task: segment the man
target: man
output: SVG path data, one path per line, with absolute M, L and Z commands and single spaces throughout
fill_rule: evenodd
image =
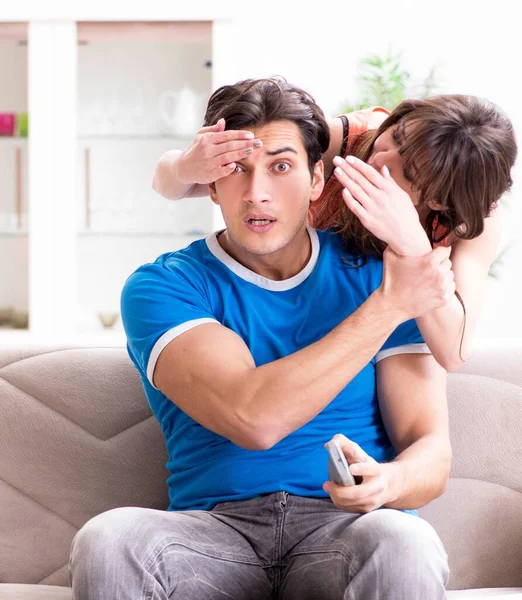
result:
M 448 249 L 440 248 L 421 258 L 405 258 L 386 251 L 384 263 L 372 259 L 354 264 L 336 235 L 306 227 L 309 205 L 320 196 L 324 183 L 322 156 L 330 139 L 324 115 L 308 94 L 279 80 L 251 80 L 218 89 L 210 99 L 205 120 L 208 125 L 223 117 L 231 129 L 250 129 L 263 144 L 235 166 L 234 172 L 209 187 L 212 201 L 220 206 L 227 229 L 139 268 L 126 283 L 121 300 L 130 356 L 139 370 L 149 402 L 165 433 L 168 452 L 170 511 L 135 508 L 116 509 L 90 520 L 74 539 L 71 556 L 71 578 L 75 599 L 233 599 L 444 598 L 448 573 L 446 553 L 429 524 L 409 513 L 443 493 L 450 464 L 444 373 L 428 352 L 412 319 L 445 304 L 454 290 Z M 336 434 L 359 485 L 344 487 L 327 481 L 327 454 L 322 446 Z

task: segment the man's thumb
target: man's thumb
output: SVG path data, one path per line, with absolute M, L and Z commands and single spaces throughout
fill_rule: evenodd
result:
M 225 120 L 226 119 L 222 118 L 218 120 L 214 127 L 214 129 L 217 133 L 218 132 L 224 131 L 225 127 Z

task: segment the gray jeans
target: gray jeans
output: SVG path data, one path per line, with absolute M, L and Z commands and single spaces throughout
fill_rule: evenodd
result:
M 421 518 L 390 509 L 380 509 L 362 516 L 337 510 L 329 499 L 302 498 L 279 492 L 244 501 L 220 503 L 211 511 L 168 512 L 141 508 L 118 508 L 94 517 L 77 534 L 72 544 L 69 574 L 75 600 L 164 600 L 172 598 L 186 600 L 336 600 L 436 600 L 444 598 L 448 574 L 447 556 L 440 540 L 431 526 Z

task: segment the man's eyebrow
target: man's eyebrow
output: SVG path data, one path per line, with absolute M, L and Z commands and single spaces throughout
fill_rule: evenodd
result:
M 292 147 L 288 146 L 271 151 L 266 150 L 265 154 L 269 156 L 273 156 L 286 152 L 292 152 L 296 154 L 298 154 L 297 150 Z

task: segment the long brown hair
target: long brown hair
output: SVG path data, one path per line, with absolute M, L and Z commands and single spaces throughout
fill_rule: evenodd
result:
M 517 156 L 517 146 L 511 121 L 499 108 L 489 101 L 472 96 L 460 95 L 443 95 L 421 100 L 404 100 L 376 130 L 371 130 L 350 141 L 351 153 L 366 162 L 370 158 L 375 140 L 390 127 L 396 126 L 394 133 L 403 161 L 404 174 L 419 194 L 419 205 L 426 206 L 430 203 L 439 206 L 439 210 L 430 209 L 423 224 L 432 245 L 440 242 L 449 234 L 461 239 L 473 239 L 483 232 L 485 219 L 501 197 L 512 185 L 511 171 Z M 331 227 L 339 233 L 349 251 L 363 258 L 370 255 L 381 257 L 386 245 L 364 228 L 358 219 L 347 207 L 342 199 L 342 185 L 335 181 L 314 219 L 314 225 L 320 228 Z

